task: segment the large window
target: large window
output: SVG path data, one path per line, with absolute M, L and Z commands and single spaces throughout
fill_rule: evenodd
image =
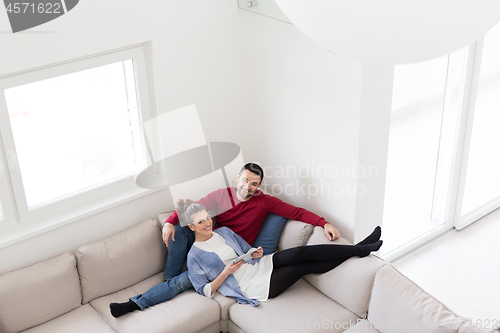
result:
M 141 129 L 143 120 L 151 117 L 148 98 L 146 62 L 144 46 L 140 46 L 6 77 L 0 80 L 0 128 L 2 140 L 0 201 L 1 207 L 6 209 L 0 210 L 0 229 L 19 226 L 27 222 L 40 221 L 71 208 L 93 203 L 94 207 L 104 198 L 110 198 L 115 193 L 134 188 L 134 176 L 147 165 L 146 150 Z
M 500 156 L 497 152 L 500 139 L 498 127 L 500 104 L 500 25 L 497 25 L 481 40 L 449 56 L 423 63 L 395 66 L 392 116 L 386 184 L 384 215 L 385 242 L 382 251 L 384 258 L 391 260 L 454 228 L 460 229 L 477 220 L 500 206 Z
M 500 117 L 500 23 L 486 35 L 482 52 L 477 94 L 472 127 L 470 149 L 468 159 L 466 178 L 462 208 L 462 219 L 461 224 L 465 226 L 490 212 L 500 206 L 500 156 L 498 152 L 500 143 L 500 133 L 499 129 Z
M 455 137 L 455 130 L 459 115 L 458 91 L 460 86 L 465 58 L 465 49 L 451 55 L 421 63 L 395 66 L 392 117 L 389 146 L 386 186 L 386 191 L 383 223 L 385 232 L 383 255 L 390 253 L 407 244 L 419 237 L 445 224 L 446 220 L 446 209 L 449 199 L 450 174 Z

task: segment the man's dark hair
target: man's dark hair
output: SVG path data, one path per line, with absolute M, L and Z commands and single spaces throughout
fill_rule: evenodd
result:
M 247 170 L 261 177 L 260 182 L 261 184 L 264 178 L 264 172 L 262 168 L 257 164 L 253 163 L 247 163 L 241 168 L 240 173 L 240 175 L 243 170 Z

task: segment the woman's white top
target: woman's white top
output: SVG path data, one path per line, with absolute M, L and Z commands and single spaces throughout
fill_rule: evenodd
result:
M 259 301 L 264 301 L 268 300 L 271 274 L 273 270 L 272 254 L 264 256 L 255 264 L 245 263 L 233 274 L 244 296 L 248 298 L 255 299 Z M 225 244 L 225 239 L 217 233 L 212 232 L 212 236 L 209 240 L 202 242 L 195 242 L 194 245 L 204 251 L 216 253 L 226 266 L 230 264 L 234 259 L 238 257 L 237 253 L 229 246 Z M 204 288 L 204 294 L 209 297 L 213 297 L 216 291 L 212 292 L 211 283 L 207 283 Z

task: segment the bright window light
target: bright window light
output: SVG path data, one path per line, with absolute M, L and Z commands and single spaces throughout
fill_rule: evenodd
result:
M 133 60 L 129 59 L 94 68 L 76 72 L 10 88 L 5 90 L 5 95 L 17 157 L 28 208 L 32 209 L 102 185 L 131 174 L 144 167 L 143 148 L 140 132 L 140 114 L 138 110 L 137 96 Z
M 471 142 L 462 209 L 462 215 L 479 210 L 490 202 L 500 202 L 500 155 L 491 147 L 497 147 L 500 142 L 500 133 L 497 128 L 500 121 L 500 61 L 500 24 L 485 36 L 478 87 L 474 116 Z
M 465 58 L 465 48 L 448 56 L 420 63 L 395 66 L 391 128 L 390 133 L 384 211 L 385 240 L 381 255 L 386 255 L 408 244 L 421 236 L 446 224 L 446 208 L 449 200 L 448 191 L 450 184 L 450 172 L 452 165 L 452 157 L 459 111 L 458 99 Z

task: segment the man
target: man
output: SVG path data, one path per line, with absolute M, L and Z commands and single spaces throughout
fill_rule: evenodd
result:
M 321 217 L 304 209 L 286 203 L 275 197 L 265 194 L 258 189 L 264 178 L 264 172 L 258 164 L 248 163 L 239 171 L 236 188 L 224 188 L 212 192 L 197 202 L 205 207 L 209 211 L 213 211 L 216 217 L 217 227 L 226 226 L 242 237 L 246 241 L 255 247 L 267 242 L 269 238 L 273 238 L 277 241 L 281 233 L 282 227 L 271 232 L 262 230 L 260 234 L 261 228 L 269 214 L 274 214 L 289 219 L 297 220 L 317 226 L 323 227 L 327 238 L 332 241 L 340 237 L 339 231 Z M 112 316 L 117 317 L 129 312 L 139 309 L 143 310 L 148 307 L 168 300 L 189 289 L 194 288 L 188 278 L 187 271 L 181 274 L 189 251 L 194 241 L 194 233 L 188 228 L 182 228 L 176 211 L 167 220 L 163 228 L 162 236 L 165 243 L 169 248 L 164 277 L 165 282 L 152 288 L 145 293 L 134 297 L 129 302 L 120 304 L 114 303 L 110 304 Z M 274 253 L 275 245 L 273 249 L 263 249 Z

